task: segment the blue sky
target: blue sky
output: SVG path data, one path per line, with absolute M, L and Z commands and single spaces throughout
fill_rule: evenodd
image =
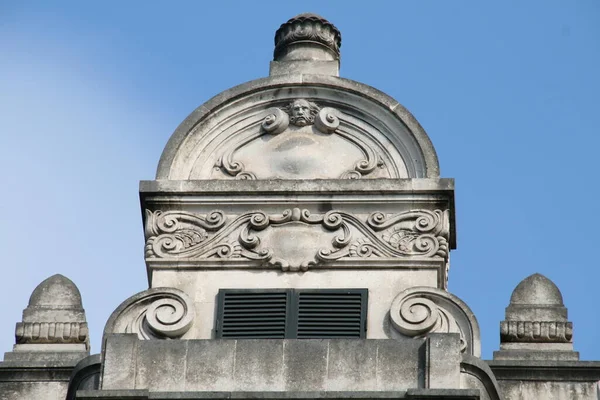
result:
M 35 285 L 54 273 L 63 273 L 80 287 L 91 331 L 93 352 L 98 352 L 103 326 L 112 311 L 126 298 L 147 287 L 143 253 L 143 234 L 138 196 L 138 181 L 152 179 L 162 150 L 172 132 L 191 111 L 217 93 L 239 83 L 268 75 L 275 30 L 290 17 L 302 12 L 317 12 L 332 21 L 342 32 L 342 76 L 369 84 L 391 95 L 411 111 L 430 135 L 440 158 L 442 176 L 455 178 L 458 249 L 452 252 L 449 290 L 463 299 L 475 313 L 481 326 L 484 358 L 490 358 L 499 345 L 499 325 L 514 287 L 526 276 L 540 271 L 560 287 L 574 325 L 574 344 L 583 359 L 600 359 L 600 320 L 598 234 L 600 224 L 598 168 L 600 141 L 596 118 L 600 115 L 600 2 L 595 0 L 561 1 L 444 2 L 440 1 L 304 2 L 265 1 L 259 2 L 116 2 L 0 2 L 0 168 L 4 173 L 0 203 L 0 250 L 4 274 L 0 302 L 0 352 L 12 350 L 14 327 Z

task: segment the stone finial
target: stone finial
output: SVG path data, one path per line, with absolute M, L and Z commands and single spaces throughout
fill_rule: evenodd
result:
M 507 307 L 505 320 L 500 322 L 500 351 L 494 352 L 494 359 L 535 360 L 578 360 L 578 353 L 573 351 L 572 337 L 573 325 L 567 319 L 567 311 L 560 291 L 554 283 L 543 275 L 536 273 L 526 278 L 518 284 L 512 294 L 509 306 Z
M 340 58 L 341 34 L 339 30 L 331 23 L 319 15 L 311 13 L 303 13 L 292 18 L 280 26 L 275 35 L 275 41 L 274 60 L 278 61 L 295 60 L 336 60 Z
M 341 33 L 334 25 L 322 17 L 312 13 L 303 13 L 292 18 L 280 26 L 275 35 L 275 42 L 274 57 L 271 67 L 270 75 L 275 75 L 299 73 L 310 74 L 339 75 L 339 65 L 341 41 Z
M 46 354 L 45 359 L 49 358 L 47 353 L 80 353 L 84 356 L 89 353 L 89 341 L 88 328 L 79 290 L 72 281 L 60 274 L 56 274 L 46 279 L 36 287 L 31 296 L 27 307 L 23 312 L 23 321 L 16 324 L 16 343 L 12 353 L 6 353 L 5 360 L 21 359 L 25 358 L 30 359 L 32 354 Z

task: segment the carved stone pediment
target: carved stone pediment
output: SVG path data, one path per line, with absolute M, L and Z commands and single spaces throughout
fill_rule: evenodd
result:
M 410 114 L 392 99 L 364 85 L 335 77 L 320 76 L 316 77 L 303 76 L 303 85 L 298 85 L 292 77 L 272 77 L 259 82 L 251 82 L 233 89 L 201 106 L 175 132 L 162 155 L 156 178 L 173 180 L 236 179 L 264 180 L 273 179 L 370 179 L 423 178 L 440 176 L 437 157 L 427 135 Z

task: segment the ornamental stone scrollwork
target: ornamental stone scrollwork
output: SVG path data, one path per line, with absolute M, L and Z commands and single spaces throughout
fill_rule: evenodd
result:
M 475 317 L 467 305 L 455 296 L 443 290 L 429 287 L 414 287 L 401 292 L 392 302 L 389 315 L 391 324 L 399 333 L 405 336 L 419 338 L 424 337 L 431 333 L 460 333 L 462 352 L 480 357 L 480 347 L 479 328 Z
M 219 260 L 232 263 L 246 262 L 247 267 L 277 267 L 284 271 L 306 271 L 309 267 L 326 265 L 349 260 L 381 258 L 391 260 L 398 258 L 415 257 L 448 259 L 448 210 L 414 210 L 392 215 L 376 212 L 363 219 L 346 212 L 335 210 L 324 213 L 312 213 L 307 209 L 294 208 L 285 210 L 280 214 L 268 214 L 262 211 L 254 211 L 235 216 L 226 217 L 221 211 L 212 211 L 206 216 L 174 211 L 146 211 L 146 259 L 190 260 L 201 263 L 207 260 Z
M 152 288 L 132 296 L 120 305 L 112 314 L 104 330 L 104 335 L 115 333 L 129 333 L 136 334 L 140 340 L 155 339 L 179 338 L 189 330 L 193 323 L 194 313 L 193 303 L 185 293 L 177 289 L 171 288 Z
M 381 238 L 392 247 L 400 251 L 409 252 L 432 252 L 438 256 L 446 258 L 449 250 L 448 243 L 449 230 L 448 215 L 448 211 L 434 210 L 436 211 L 421 210 L 404 213 L 388 216 L 380 212 L 372 213 L 367 220 L 368 225 L 375 231 L 389 230 Z
M 248 151 L 247 158 L 257 168 L 256 164 L 263 158 L 267 164 L 272 157 L 273 162 L 268 174 L 274 173 L 283 178 L 303 177 L 316 178 L 310 174 L 323 169 L 318 167 L 319 163 L 329 164 L 330 173 L 338 175 L 327 176 L 328 178 L 359 179 L 372 173 L 378 168 L 385 167 L 382 159 L 375 150 L 357 135 L 345 129 L 340 129 L 340 118 L 342 114 L 339 110 L 329 107 L 321 107 L 308 99 L 298 98 L 282 106 L 267 109 L 259 130 L 255 134 L 242 138 L 228 149 L 216 162 L 215 168 L 236 179 L 249 180 L 268 178 L 273 176 L 266 176 L 264 171 L 258 172 L 239 159 L 238 154 Z M 335 166 L 344 164 L 353 157 L 357 158 L 344 170 L 333 172 Z M 335 152 L 323 152 L 327 147 L 341 149 L 344 157 L 337 159 Z M 285 134 L 284 138 L 276 139 L 272 137 Z M 335 135 L 334 140 L 327 139 L 330 135 Z M 264 139 L 263 143 L 256 141 L 260 138 Z M 324 158 L 332 158 L 329 163 Z M 249 150 L 253 145 L 257 148 Z M 267 142 L 272 142 L 271 148 Z M 254 157 L 248 158 L 253 153 Z
M 158 256 L 165 255 L 169 253 L 184 253 L 186 249 L 191 248 L 207 240 L 210 232 L 217 231 L 224 226 L 226 219 L 224 213 L 219 210 L 213 211 L 205 216 L 199 217 L 191 213 L 179 211 L 158 211 L 152 212 L 146 209 L 146 215 L 145 234 L 148 239 L 145 248 L 145 253 L 146 257 Z M 213 251 L 219 252 L 236 251 L 233 248 L 229 249 L 222 247 Z

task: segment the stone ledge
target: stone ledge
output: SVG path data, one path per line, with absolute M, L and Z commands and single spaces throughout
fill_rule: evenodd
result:
M 199 193 L 203 194 L 252 192 L 269 194 L 293 192 L 295 194 L 333 192 L 359 193 L 368 192 L 396 193 L 403 192 L 422 192 L 431 193 L 454 192 L 454 179 L 448 178 L 421 178 L 419 179 L 364 179 L 360 180 L 340 179 L 306 180 L 281 180 L 277 179 L 265 180 L 166 180 L 140 181 L 140 192 L 142 196 L 150 193 L 165 194 Z
M 69 382 L 72 371 L 74 367 L 74 363 L 58 362 L 41 362 L 37 363 L 27 362 L 0 362 L 0 382 Z
M 429 387 L 454 389 L 460 389 L 460 338 L 458 334 L 432 334 L 426 339 L 388 339 L 368 340 L 346 339 L 289 339 L 187 340 L 140 340 L 134 334 L 113 334 L 106 337 L 103 353 L 102 386 L 103 390 L 147 390 L 151 392 L 182 392 L 186 391 L 246 393 L 250 392 L 293 393 L 298 392 L 333 393 L 343 391 L 368 392 L 398 392 L 425 386 L 424 379 Z
M 600 361 L 551 361 L 501 360 L 486 360 L 486 362 L 492 370 L 498 381 L 507 380 L 538 381 L 575 381 L 579 382 L 600 381 Z
M 144 390 L 122 390 L 100 391 L 77 391 L 77 400 L 111 399 L 134 400 L 169 400 L 173 399 L 206 400 L 241 399 L 286 399 L 301 400 L 324 399 L 371 399 L 386 400 L 401 399 L 420 400 L 433 399 L 456 400 L 480 400 L 479 390 L 473 389 L 412 389 L 405 391 L 390 392 L 386 391 L 355 391 L 325 392 L 321 391 L 315 392 L 151 392 Z

